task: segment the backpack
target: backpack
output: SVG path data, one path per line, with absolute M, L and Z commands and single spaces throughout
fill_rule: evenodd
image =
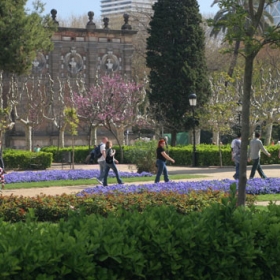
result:
M 94 148 L 94 151 L 92 151 L 92 154 L 94 154 L 94 159 L 99 159 L 102 155 L 100 148 L 102 144 L 100 144 Z
M 110 153 L 110 149 L 109 149 L 106 154 L 106 163 L 111 164 L 113 163 L 114 159 L 114 158 L 112 155 L 111 157 L 109 151 Z

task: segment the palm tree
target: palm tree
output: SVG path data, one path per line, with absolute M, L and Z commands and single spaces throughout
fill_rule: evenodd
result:
M 249 14 L 248 0 L 237 0 L 235 6 L 231 6 L 228 8 L 223 8 L 218 11 L 214 17 L 214 18 L 209 21 L 212 26 L 216 26 L 211 30 L 210 36 L 214 36 L 216 38 L 220 32 L 224 33 L 228 32 L 224 23 L 226 21 L 227 21 L 230 15 L 235 13 L 240 8 L 248 12 Z M 236 65 L 240 47 L 240 40 L 234 40 L 235 42 L 233 50 L 233 54 L 228 71 L 228 74 L 231 78 L 233 75 L 234 69 Z M 273 24 L 274 20 L 271 14 L 266 11 L 263 12 L 262 18 L 258 27 L 258 33 L 261 34 L 266 27 Z M 211 6 L 212 8 L 215 4 L 219 4 L 222 0 L 214 0 Z M 251 19 L 251 16 L 246 16 L 248 23 Z M 258 6 L 254 7 L 256 13 Z M 256 0 L 256 4 L 258 4 L 257 2 Z

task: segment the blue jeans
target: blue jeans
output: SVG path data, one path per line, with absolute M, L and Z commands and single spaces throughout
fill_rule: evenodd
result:
M 257 170 L 261 178 L 265 179 L 266 178 L 267 178 L 262 169 L 260 165 L 260 158 L 255 159 L 251 160 L 253 161 L 252 169 L 251 170 L 250 177 L 249 177 L 250 179 L 254 178 L 256 170 Z
M 157 159 L 156 164 L 158 169 L 155 180 L 155 183 L 158 183 L 160 181 L 160 177 L 163 172 L 164 177 L 164 181 L 166 182 L 170 181 L 169 180 L 168 174 L 165 162 L 159 159 Z
M 111 167 L 116 177 L 118 184 L 123 184 L 122 180 L 120 179 L 118 170 L 114 162 L 111 164 L 106 163 L 105 172 L 104 180 L 103 182 L 103 186 L 107 186 L 107 182 L 108 174 Z
M 100 170 L 99 178 L 98 176 L 97 178 L 98 180 L 102 182 L 104 181 L 105 171 L 106 166 L 106 162 L 105 160 L 103 161 L 98 162 Z
M 233 179 L 239 179 L 239 169 L 240 163 L 239 162 L 235 162 L 235 171 L 236 171 L 233 177 L 235 178 Z

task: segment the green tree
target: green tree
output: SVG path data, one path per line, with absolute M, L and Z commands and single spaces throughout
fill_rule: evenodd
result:
M 235 14 L 239 6 L 243 7 L 246 11 L 248 9 L 249 1 L 247 0 L 239 0 L 235 1 L 235 5 L 227 6 L 228 7 L 221 6 L 219 7 L 223 7 L 218 11 L 213 19 L 209 21 L 210 23 L 214 22 L 214 27 L 211 31 L 210 36 L 214 36 L 216 38 L 221 32 L 226 33 L 227 31 L 227 24 L 225 24 L 228 18 Z M 228 70 L 228 74 L 231 78 L 233 75 L 234 69 L 237 63 L 240 45 L 241 41 L 237 40 L 234 40 L 234 45 L 233 49 L 227 51 L 233 53 L 233 54 Z M 257 32 L 262 33 L 265 27 L 273 23 L 273 18 L 268 12 L 264 11 L 257 27 Z M 255 0 L 251 2 L 255 13 L 258 7 L 258 0 Z M 214 0 L 211 6 L 218 4 L 222 1 L 219 0 Z M 248 24 L 250 23 L 250 18 L 247 18 L 245 23 Z
M 199 107 L 204 104 L 210 94 L 210 90 L 209 81 L 207 75 L 204 53 L 204 35 L 203 30 L 200 25 L 202 21 L 199 11 L 199 7 L 196 0 L 159 0 L 153 5 L 154 15 L 152 18 L 148 32 L 150 36 L 147 39 L 147 65 L 150 69 L 149 79 L 150 81 L 150 88 L 148 94 L 151 105 L 155 110 L 155 114 L 163 114 L 166 121 L 164 125 L 172 133 L 171 145 L 175 146 L 176 133 L 180 131 L 184 127 L 183 122 L 183 117 L 186 112 L 191 110 L 189 104 L 188 96 L 192 93 L 196 93 Z
M 234 79 L 231 78 L 226 74 L 222 72 L 219 72 L 210 77 L 210 83 L 212 91 L 211 97 L 209 100 L 200 111 L 199 114 L 200 127 L 207 130 L 211 129 L 213 133 L 213 138 L 215 140 L 214 135 L 218 135 L 217 144 L 219 146 L 220 162 L 220 166 L 223 166 L 222 159 L 222 155 L 220 141 L 220 136 L 227 133 L 231 133 L 231 129 L 235 123 L 235 115 L 234 109 L 236 106 L 236 90 L 234 84 Z M 226 86 L 225 84 L 229 84 Z
M 249 134 L 249 128 L 250 107 L 252 96 L 252 82 L 254 66 L 254 61 L 257 55 L 262 48 L 267 45 L 280 47 L 280 25 L 265 25 L 262 33 L 258 32 L 258 26 L 260 25 L 266 6 L 278 2 L 278 0 L 248 0 L 248 5 L 245 7 L 240 5 L 234 0 L 219 0 L 219 7 L 227 9 L 235 8 L 236 12 L 229 15 L 227 19 L 224 23 L 228 31 L 225 36 L 225 39 L 231 44 L 236 41 L 240 41 L 242 43 L 239 50 L 244 58 L 245 62 L 244 67 L 244 79 L 242 105 L 242 139 L 241 148 L 240 171 L 240 175 L 238 187 L 238 205 L 245 205 L 247 176 L 247 150 Z
M 43 12 L 43 5 L 38 1 L 34 7 L 35 9 L 29 14 L 25 9 L 26 0 L 6 0 L 0 2 L 0 70 L 12 73 L 23 74 L 29 70 L 36 55 L 37 51 L 46 50 L 51 49 L 52 46 L 51 37 L 55 27 L 53 22 L 49 16 L 42 17 L 40 14 Z
M 72 152 L 71 165 L 73 170 L 74 168 L 74 160 L 75 144 L 75 140 L 74 138 L 77 134 L 78 136 L 78 130 L 77 130 L 79 122 L 79 120 L 77 114 L 76 109 L 70 107 L 66 107 L 64 110 L 64 111 L 66 118 L 66 124 L 71 135 L 72 139 Z

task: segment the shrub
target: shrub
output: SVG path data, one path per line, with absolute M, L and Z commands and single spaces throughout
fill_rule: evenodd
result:
M 157 142 L 155 141 L 149 141 L 147 142 L 139 140 L 140 141 L 136 141 L 134 146 L 127 151 L 125 152 L 129 155 L 126 156 L 131 160 L 132 163 L 136 164 L 138 173 L 145 172 L 143 171 L 148 172 L 155 173 L 157 169 L 156 166 L 156 154 Z
M 30 151 L 16 150 L 8 149 L 4 151 L 3 159 L 5 163 L 5 167 L 8 169 L 18 169 L 25 170 L 34 168 L 35 167 L 31 165 L 36 164 L 36 169 L 42 169 L 42 170 L 50 167 L 53 160 L 53 156 L 52 153 L 44 152 L 35 153 Z
M 280 213 L 280 206 L 270 205 L 267 211 L 251 211 L 242 207 L 236 208 L 235 194 L 233 191 L 229 199 L 223 199 L 221 204 L 214 203 L 200 212 L 191 212 L 186 215 L 179 214 L 173 206 L 147 207 L 143 212 L 119 210 L 104 217 L 95 214 L 88 216 L 82 211 L 70 211 L 68 221 L 61 219 L 57 224 L 33 222 L 35 217 L 29 216 L 26 223 L 6 223 L 0 220 L 0 234 L 1 238 L 0 255 L 0 276 L 2 280 L 9 279 L 132 279 L 136 280 L 145 279 L 151 280 L 170 279 L 182 280 L 187 279 L 211 279 L 215 280 L 230 279 L 243 279 L 266 280 L 279 279 L 280 275 L 280 227 L 279 223 Z

